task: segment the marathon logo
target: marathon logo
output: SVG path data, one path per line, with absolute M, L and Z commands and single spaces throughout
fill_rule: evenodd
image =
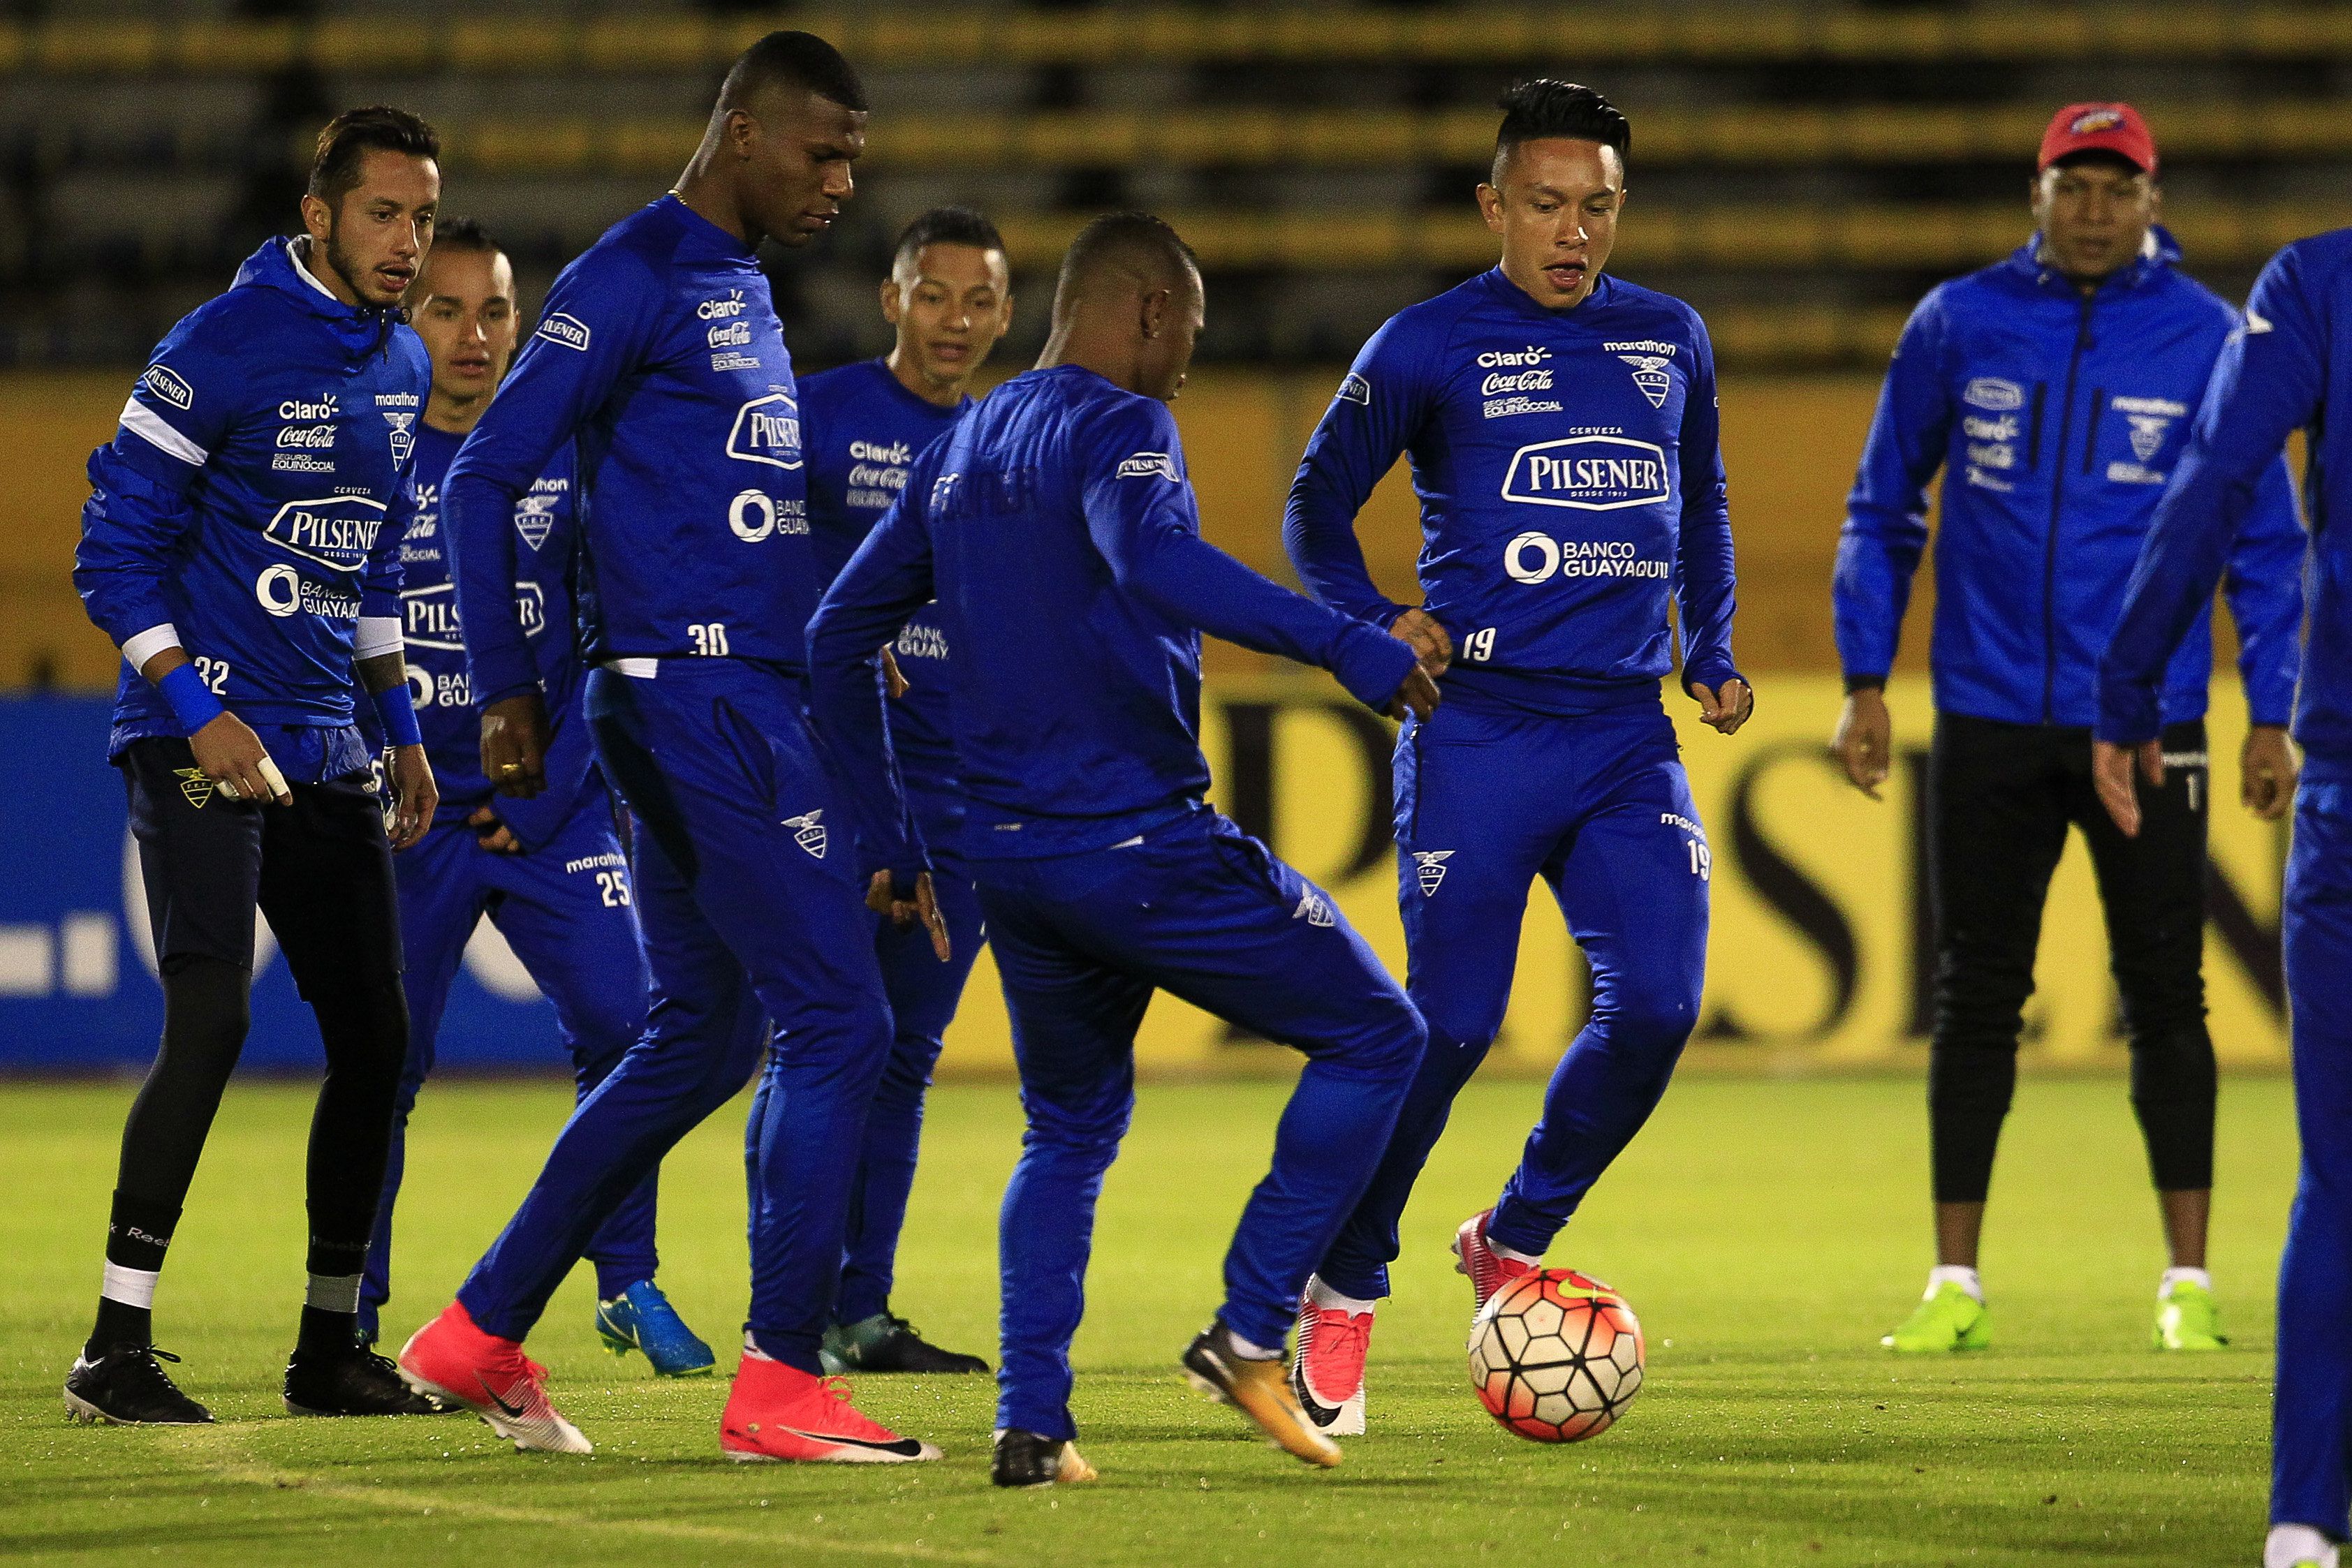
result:
M 403 591 L 403 638 L 405 646 L 451 653 L 463 653 L 464 643 L 454 584 L 444 582 Z M 545 593 L 539 584 L 528 581 L 516 583 L 516 609 L 518 621 L 527 636 L 537 637 L 547 625 Z
M 743 403 L 740 409 L 726 445 L 727 455 L 735 459 L 796 470 L 803 465 L 801 424 L 795 399 L 788 392 L 778 392 Z
M 1523 446 L 1513 455 L 1501 488 L 1502 498 L 1521 503 L 1591 511 L 1609 511 L 1661 503 L 1670 498 L 1664 454 L 1658 445 L 1624 437 L 1589 434 Z
M 1620 342 L 1604 342 L 1601 346 L 1603 351 L 1613 353 L 1639 353 L 1663 356 L 1671 360 L 1678 350 L 1678 345 L 1659 340 L 1643 340 Z
M 2025 400 L 2024 392 L 2020 384 L 2005 379 L 1989 376 L 1973 378 L 1968 382 L 1961 395 L 1963 402 L 1994 413 L 2004 413 L 2022 408 Z
M 1173 483 L 1181 482 L 1173 455 L 1167 453 L 1138 452 L 1121 460 L 1117 470 L 1117 478 L 1160 478 Z
M 421 407 L 421 398 L 415 393 L 393 392 L 377 394 L 374 400 L 377 409 L 417 409 Z
M 149 366 L 142 378 L 142 384 L 159 400 L 184 411 L 191 410 L 193 403 L 193 391 L 180 376 L 161 362 Z
M 585 352 L 590 346 L 591 329 L 588 325 L 569 313 L 554 312 L 546 317 L 539 326 L 536 334 L 539 338 L 578 351 Z
M 341 572 L 362 569 L 373 547 L 385 508 L 383 504 L 364 497 L 341 496 L 287 502 L 264 528 L 265 535 L 289 552 Z

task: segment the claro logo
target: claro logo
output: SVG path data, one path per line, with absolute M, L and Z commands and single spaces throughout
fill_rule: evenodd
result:
M 1526 445 L 1514 454 L 1501 489 L 1503 498 L 1522 503 L 1604 512 L 1660 503 L 1669 498 L 1665 456 L 1659 445 L 1622 437 L 1595 434 Z
M 777 392 L 744 403 L 739 411 L 725 450 L 731 458 L 797 470 L 803 466 L 801 424 L 794 398 L 790 393 Z

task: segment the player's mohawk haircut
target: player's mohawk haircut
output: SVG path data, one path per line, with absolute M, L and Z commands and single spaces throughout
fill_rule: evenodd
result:
M 1004 243 L 995 225 L 986 215 L 968 207 L 949 205 L 933 208 L 914 218 L 899 235 L 893 252 L 894 266 L 910 263 L 925 246 L 941 244 L 967 246 L 985 251 L 1005 252 Z
M 1511 86 L 1496 102 L 1504 116 L 1497 132 L 1495 160 L 1496 168 L 1523 141 L 1549 138 L 1589 140 L 1614 149 L 1622 163 L 1630 150 L 1630 122 L 1604 95 L 1586 86 L 1541 77 Z
M 777 30 L 760 37 L 735 58 L 724 80 L 717 101 L 721 110 L 741 108 L 762 89 L 779 87 L 798 88 L 853 111 L 863 112 L 870 108 L 866 89 L 856 70 L 835 46 L 816 35 L 799 30 Z

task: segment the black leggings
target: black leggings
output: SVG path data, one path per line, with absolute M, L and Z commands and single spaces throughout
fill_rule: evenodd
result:
M 2112 968 L 2121 994 L 2132 1055 L 2131 1099 L 2147 1144 L 2155 1186 L 2167 1191 L 2211 1187 L 2216 1071 L 2204 1010 L 2201 957 L 2209 777 L 2202 722 L 2178 723 L 2163 731 L 2167 779 L 2159 790 L 2139 786 L 2144 824 L 2137 839 L 2126 839 L 2099 803 L 2090 779 L 2090 736 L 2084 729 L 2012 725 L 1946 714 L 1937 717 L 1930 767 L 1931 882 L 1938 954 L 1929 1092 L 1935 1197 L 1939 1203 L 1985 1200 L 2000 1129 L 2012 1098 L 2021 1009 L 2032 988 L 2032 968 L 2046 895 L 2071 824 L 2084 831 L 2110 934 Z
M 266 808 L 232 801 L 200 786 L 183 787 L 191 761 L 185 741 L 136 741 L 122 758 L 165 996 L 163 1042 L 125 1124 L 117 1200 L 166 1226 L 180 1208 L 247 1030 L 254 909 L 264 911 L 318 1022 L 327 1066 L 310 1131 L 307 1173 L 310 1271 L 338 1276 L 359 1273 L 374 1221 L 408 1029 L 391 863 L 379 807 L 365 775 L 293 788 L 293 804 Z

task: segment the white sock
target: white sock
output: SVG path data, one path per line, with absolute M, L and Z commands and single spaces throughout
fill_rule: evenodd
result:
M 747 1328 L 744 1332 L 743 1340 L 743 1346 L 746 1358 L 765 1361 L 773 1360 L 759 1348 L 752 1337 L 751 1331 Z
M 103 1267 L 101 1296 L 121 1304 L 142 1309 L 151 1309 L 161 1271 L 132 1269 L 107 1261 Z
M 2315 1528 L 2301 1524 L 2280 1524 L 2273 1527 L 2266 1540 L 2263 1555 L 2263 1568 L 2294 1568 L 2299 1563 L 2316 1562 L 2324 1568 L 2338 1568 L 2338 1548 Z
M 2187 1282 L 2195 1284 L 2210 1291 L 2212 1287 L 2211 1279 L 2208 1270 L 2202 1268 L 2176 1267 L 2165 1270 L 2159 1281 L 2158 1299 L 2162 1300 L 2176 1283 Z
M 1496 1256 L 1534 1266 L 1540 1266 L 1543 1261 L 1540 1254 L 1531 1255 L 1490 1240 L 1488 1244 Z
M 1281 1359 L 1284 1353 L 1281 1347 L 1267 1349 L 1245 1339 L 1228 1328 L 1229 1342 L 1243 1359 L 1252 1361 L 1276 1361 Z
M 1949 1283 L 1958 1285 L 1981 1304 L 1984 1299 L 1979 1270 L 1973 1267 L 1939 1265 L 1931 1269 L 1923 1299 L 1933 1297 L 1943 1285 Z
M 1339 1293 L 1323 1282 L 1318 1276 L 1310 1276 L 1306 1291 L 1307 1302 L 1318 1310 L 1340 1310 L 1352 1316 L 1374 1313 L 1377 1301 L 1354 1298 Z
M 305 1305 L 315 1310 L 345 1314 L 357 1313 L 362 1283 L 362 1275 L 322 1276 L 313 1273 L 308 1275 Z

